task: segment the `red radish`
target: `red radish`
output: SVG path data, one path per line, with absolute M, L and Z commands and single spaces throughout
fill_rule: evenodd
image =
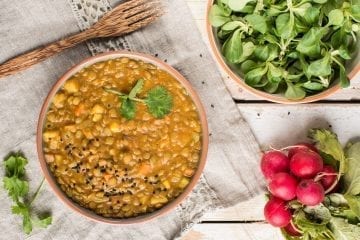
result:
M 298 144 L 293 145 L 297 147 L 293 147 L 289 149 L 291 150 L 288 151 L 288 158 L 291 159 L 293 155 L 294 156 L 297 152 L 304 150 L 310 150 L 315 152 L 318 153 L 318 151 L 315 146 L 309 143 L 296 143 Z
M 334 183 L 337 179 L 337 173 L 334 168 L 330 165 L 325 165 L 323 168 L 322 173 L 325 175 L 321 177 L 321 183 L 324 188 L 325 189 L 329 189 Z
M 321 157 L 318 153 L 312 151 L 304 150 L 303 151 L 299 151 L 291 158 L 290 163 L 290 169 L 293 174 L 298 177 L 303 178 L 311 178 L 313 177 L 320 172 L 323 168 L 323 161 Z
M 302 235 L 298 230 L 294 228 L 293 223 L 289 223 L 284 229 L 290 236 L 300 236 Z
M 283 227 L 287 226 L 290 222 L 292 217 L 291 211 L 287 208 L 286 203 L 282 200 L 278 198 L 274 197 L 272 197 L 267 203 L 265 206 L 264 211 L 264 215 L 266 220 L 272 225 L 276 227 Z
M 269 189 L 272 194 L 274 196 L 287 201 L 294 199 L 296 196 L 297 181 L 294 177 L 287 173 L 278 173 L 273 176 L 273 177 L 270 183 L 269 184 Z
M 276 173 L 283 172 L 287 172 L 289 169 L 289 160 L 287 156 L 281 152 L 277 151 L 269 151 L 263 155 L 261 162 L 261 169 L 263 174 L 267 180 L 270 180 Z
M 317 205 L 323 201 L 324 200 L 324 196 L 325 194 L 322 185 L 310 179 L 306 179 L 308 180 L 303 180 L 299 183 L 296 191 L 296 195 L 299 202 L 305 205 L 309 206 L 313 206 Z

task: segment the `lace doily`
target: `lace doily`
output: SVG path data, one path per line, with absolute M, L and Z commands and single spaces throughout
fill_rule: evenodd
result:
M 87 29 L 96 22 L 97 22 L 100 17 L 111 9 L 110 3 L 106 0 L 68 0 L 68 1 L 72 8 L 74 14 L 77 19 L 78 25 L 82 31 Z M 95 40 L 91 40 L 86 42 L 89 49 L 92 55 L 96 55 L 104 52 L 123 49 L 131 50 L 129 45 L 125 38 L 108 38 Z
M 190 229 L 194 224 L 198 223 L 206 212 L 210 212 L 216 209 L 222 208 L 222 205 L 215 193 L 207 183 L 205 177 L 202 176 L 192 192 L 176 209 L 177 216 L 181 219 L 182 227 L 181 232 L 183 233 Z M 88 28 L 93 24 L 105 13 L 112 8 L 107 0 L 68 0 L 77 19 L 80 29 L 84 30 Z M 119 50 L 124 49 L 131 50 L 130 44 L 126 40 L 125 38 L 119 37 L 120 38 L 115 38 L 99 40 L 94 40 L 86 42 L 92 55 L 113 50 Z

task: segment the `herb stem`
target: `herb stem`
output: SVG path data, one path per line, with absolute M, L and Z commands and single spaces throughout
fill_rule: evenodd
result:
M 121 96 L 125 96 L 127 95 L 117 90 L 116 89 L 103 87 L 103 88 L 106 92 L 115 94 Z
M 41 189 L 44 184 L 45 177 L 44 179 L 44 176 L 41 182 L 33 196 L 29 204 L 30 207 L 34 201 L 37 197 Z
M 135 97 L 133 98 L 128 98 L 131 100 L 143 103 L 145 103 L 145 99 L 140 99 Z

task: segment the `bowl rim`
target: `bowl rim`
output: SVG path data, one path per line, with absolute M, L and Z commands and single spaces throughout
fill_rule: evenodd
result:
M 321 100 L 328 97 L 336 92 L 341 89 L 339 82 L 326 90 L 314 95 L 308 96 L 303 99 L 299 100 L 289 100 L 282 96 L 277 95 L 264 92 L 254 88 L 246 84 L 244 80 L 233 71 L 227 64 L 217 46 L 214 33 L 214 27 L 211 25 L 209 17 L 210 10 L 215 1 L 216 0 L 207 0 L 207 7 L 205 19 L 206 28 L 207 36 L 209 41 L 212 54 L 217 62 L 225 72 L 227 74 L 241 86 L 241 88 L 254 95 L 261 99 L 277 103 L 286 104 L 292 104 L 309 103 Z M 350 80 L 354 79 L 360 70 L 360 61 L 354 67 L 348 75 Z
M 68 207 L 79 214 L 97 222 L 106 223 L 116 225 L 124 225 L 141 223 L 145 223 L 168 213 L 185 200 L 198 182 L 204 169 L 207 159 L 209 139 L 208 130 L 208 124 L 204 107 L 198 95 L 193 88 L 188 80 L 175 69 L 171 66 L 156 58 L 147 54 L 122 50 L 108 52 L 87 58 L 72 67 L 55 82 L 48 94 L 42 106 L 38 120 L 36 140 L 38 157 L 42 171 L 46 180 L 57 197 Z M 177 80 L 187 91 L 197 108 L 202 129 L 202 144 L 201 155 L 198 167 L 190 182 L 184 191 L 177 197 L 161 208 L 151 213 L 146 213 L 137 217 L 125 218 L 109 218 L 99 215 L 92 211 L 81 206 L 72 200 L 61 190 L 48 167 L 44 157 L 42 136 L 46 113 L 53 97 L 66 80 L 82 69 L 95 63 L 122 57 L 126 57 L 150 63 L 167 72 Z

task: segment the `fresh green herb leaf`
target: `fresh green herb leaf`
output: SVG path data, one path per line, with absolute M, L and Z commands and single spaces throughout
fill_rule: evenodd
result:
M 142 90 L 144 84 L 144 80 L 143 79 L 139 79 L 136 83 L 132 90 L 130 91 L 129 96 L 130 100 L 132 98 L 135 98 L 138 93 Z
M 45 228 L 50 225 L 51 225 L 52 221 L 52 217 L 50 216 L 46 217 L 43 217 L 45 218 L 33 220 L 33 225 L 41 228 Z
M 352 5 L 351 8 L 351 15 L 356 21 L 360 21 L 360 5 Z
M 136 114 L 136 102 L 146 104 L 148 108 L 150 113 L 157 118 L 163 118 L 166 114 L 170 113 L 173 106 L 172 103 L 172 96 L 169 91 L 165 88 L 161 86 L 157 86 L 150 90 L 146 99 L 137 98 L 137 94 L 142 90 L 144 84 L 144 80 L 140 78 L 137 82 L 128 95 L 115 89 L 108 88 L 104 88 L 105 91 L 114 94 L 118 95 L 121 102 L 121 105 L 119 111 L 122 116 L 127 119 L 130 120 L 134 118 Z
M 247 43 L 243 43 L 243 51 L 242 55 L 238 61 L 240 63 L 244 62 L 247 59 L 252 55 L 255 49 L 255 47 L 253 43 L 251 42 L 245 42 Z
M 234 11 L 240 11 L 244 8 L 247 3 L 251 1 L 252 0 L 240 0 L 242 1 L 236 0 L 228 0 L 228 6 Z
M 209 13 L 209 18 L 211 22 L 214 27 L 219 27 L 230 21 L 231 21 L 230 15 L 231 11 L 225 10 L 227 9 L 216 4 L 212 6 Z
M 20 179 L 15 175 L 11 177 L 4 177 L 4 179 L 3 180 L 5 189 L 7 190 L 10 197 L 15 201 L 16 201 L 21 197 L 22 197 L 26 196 L 29 191 L 29 189 L 28 182 Z
M 25 167 L 27 163 L 27 160 L 21 156 L 10 156 L 5 162 L 6 175 L 14 175 L 18 177 L 22 177 L 24 175 L 25 171 Z
M 346 156 L 348 160 L 348 167 L 343 179 L 344 179 L 344 187 L 346 191 L 347 194 L 354 195 L 360 195 L 360 142 L 356 142 L 358 143 L 350 144 L 346 149 Z
M 328 25 L 341 26 L 343 23 L 344 19 L 344 15 L 342 10 L 339 9 L 335 9 L 331 11 L 328 16 L 329 20 Z
M 169 91 L 165 88 L 161 86 L 157 86 L 149 91 L 147 94 L 147 97 L 145 101 L 150 113 L 157 118 L 162 118 L 166 115 L 170 113 L 173 105 L 173 99 Z
M 307 24 L 312 25 L 316 23 L 318 21 L 320 13 L 320 9 L 316 7 L 315 7 L 311 6 L 313 7 L 308 8 L 305 13 L 303 17 Z
M 262 67 L 259 67 L 251 70 L 245 75 L 245 79 L 246 83 L 250 85 L 251 86 L 256 86 L 261 80 L 263 76 L 267 73 L 268 69 L 267 65 Z
M 286 13 L 279 15 L 276 19 L 276 29 L 280 37 L 284 39 L 288 39 L 291 38 L 294 33 L 294 28 L 295 22 L 294 15 L 291 13 Z
M 331 58 L 330 54 L 326 54 L 324 57 L 315 61 L 311 62 L 308 68 L 308 72 L 307 73 L 311 76 L 321 76 L 325 77 L 330 75 L 331 73 Z
M 292 100 L 296 100 L 303 99 L 306 95 L 306 93 L 301 86 L 295 85 L 289 82 L 287 84 L 288 87 L 285 93 L 285 97 L 288 99 Z
M 299 42 L 296 48 L 297 51 L 308 56 L 315 56 L 319 54 L 320 52 L 320 41 L 327 31 L 324 28 L 314 27 L 307 32 Z
M 348 204 L 353 213 L 360 219 L 360 197 L 359 195 L 355 196 L 356 195 L 351 195 L 351 193 L 347 194 L 344 195 L 344 196 L 347 201 Z
M 347 168 L 348 164 L 348 160 L 346 157 L 342 147 L 338 139 L 336 134 L 328 130 L 324 129 L 311 129 L 309 132 L 309 136 L 315 143 L 318 150 L 325 154 L 329 155 L 335 160 L 339 162 L 339 172 L 340 174 L 344 174 Z
M 255 30 L 263 34 L 265 34 L 268 30 L 267 22 L 265 17 L 257 14 L 250 14 L 245 17 L 245 20 L 250 23 L 250 24 L 253 28 Z
M 229 39 L 224 43 L 223 48 L 223 52 L 226 59 L 232 63 L 239 63 L 243 53 L 242 36 L 242 31 L 239 29 L 237 29 Z
M 329 0 L 303 0 L 299 1 L 283 0 L 248 0 L 244 1 L 234 0 L 216 0 L 214 7 L 215 16 L 222 16 L 218 19 L 210 20 L 216 31 L 222 48 L 222 53 L 234 71 L 244 78 L 246 83 L 255 88 L 271 93 L 279 93 L 297 100 L 323 91 L 336 84 L 338 79 L 342 88 L 349 86 L 350 82 L 346 74 L 347 61 L 358 51 L 357 46 L 360 29 L 360 0 L 345 1 Z M 268 63 L 283 70 L 284 75 L 280 77 L 274 77 L 270 71 L 262 76 L 258 75 Z M 245 65 L 240 64 L 251 59 L 256 64 L 249 69 L 248 61 Z M 257 69 L 248 76 L 248 72 Z M 247 72 L 242 71 L 243 67 Z
M 360 233 L 360 227 L 350 224 L 345 220 L 341 218 L 332 217 L 330 228 L 331 229 L 334 235 L 334 238 L 337 240 L 355 240 L 359 239 Z
M 134 101 L 129 99 L 130 98 L 124 98 L 126 99 L 122 99 L 121 105 L 119 110 L 122 116 L 129 120 L 133 119 L 135 117 L 136 113 L 136 105 Z
M 320 91 L 324 88 L 322 84 L 317 82 L 307 81 L 309 82 L 305 82 L 302 86 L 307 89 L 315 91 Z
M 12 206 L 12 213 L 19 215 L 23 218 L 23 222 L 22 226 L 25 233 L 28 234 L 32 231 L 33 227 L 33 223 L 36 219 L 31 217 L 31 205 L 37 196 L 44 181 L 44 178 L 41 183 L 31 200 L 28 200 L 29 187 L 28 182 L 24 179 L 25 171 L 25 167 L 28 161 L 24 157 L 19 154 L 13 154 L 8 157 L 5 161 L 5 169 L 6 175 L 3 180 L 4 186 L 7 191 L 9 196 L 13 199 L 15 205 Z M 51 217 L 47 220 L 46 220 L 42 226 L 45 227 L 45 222 L 47 227 L 47 225 L 51 224 Z

